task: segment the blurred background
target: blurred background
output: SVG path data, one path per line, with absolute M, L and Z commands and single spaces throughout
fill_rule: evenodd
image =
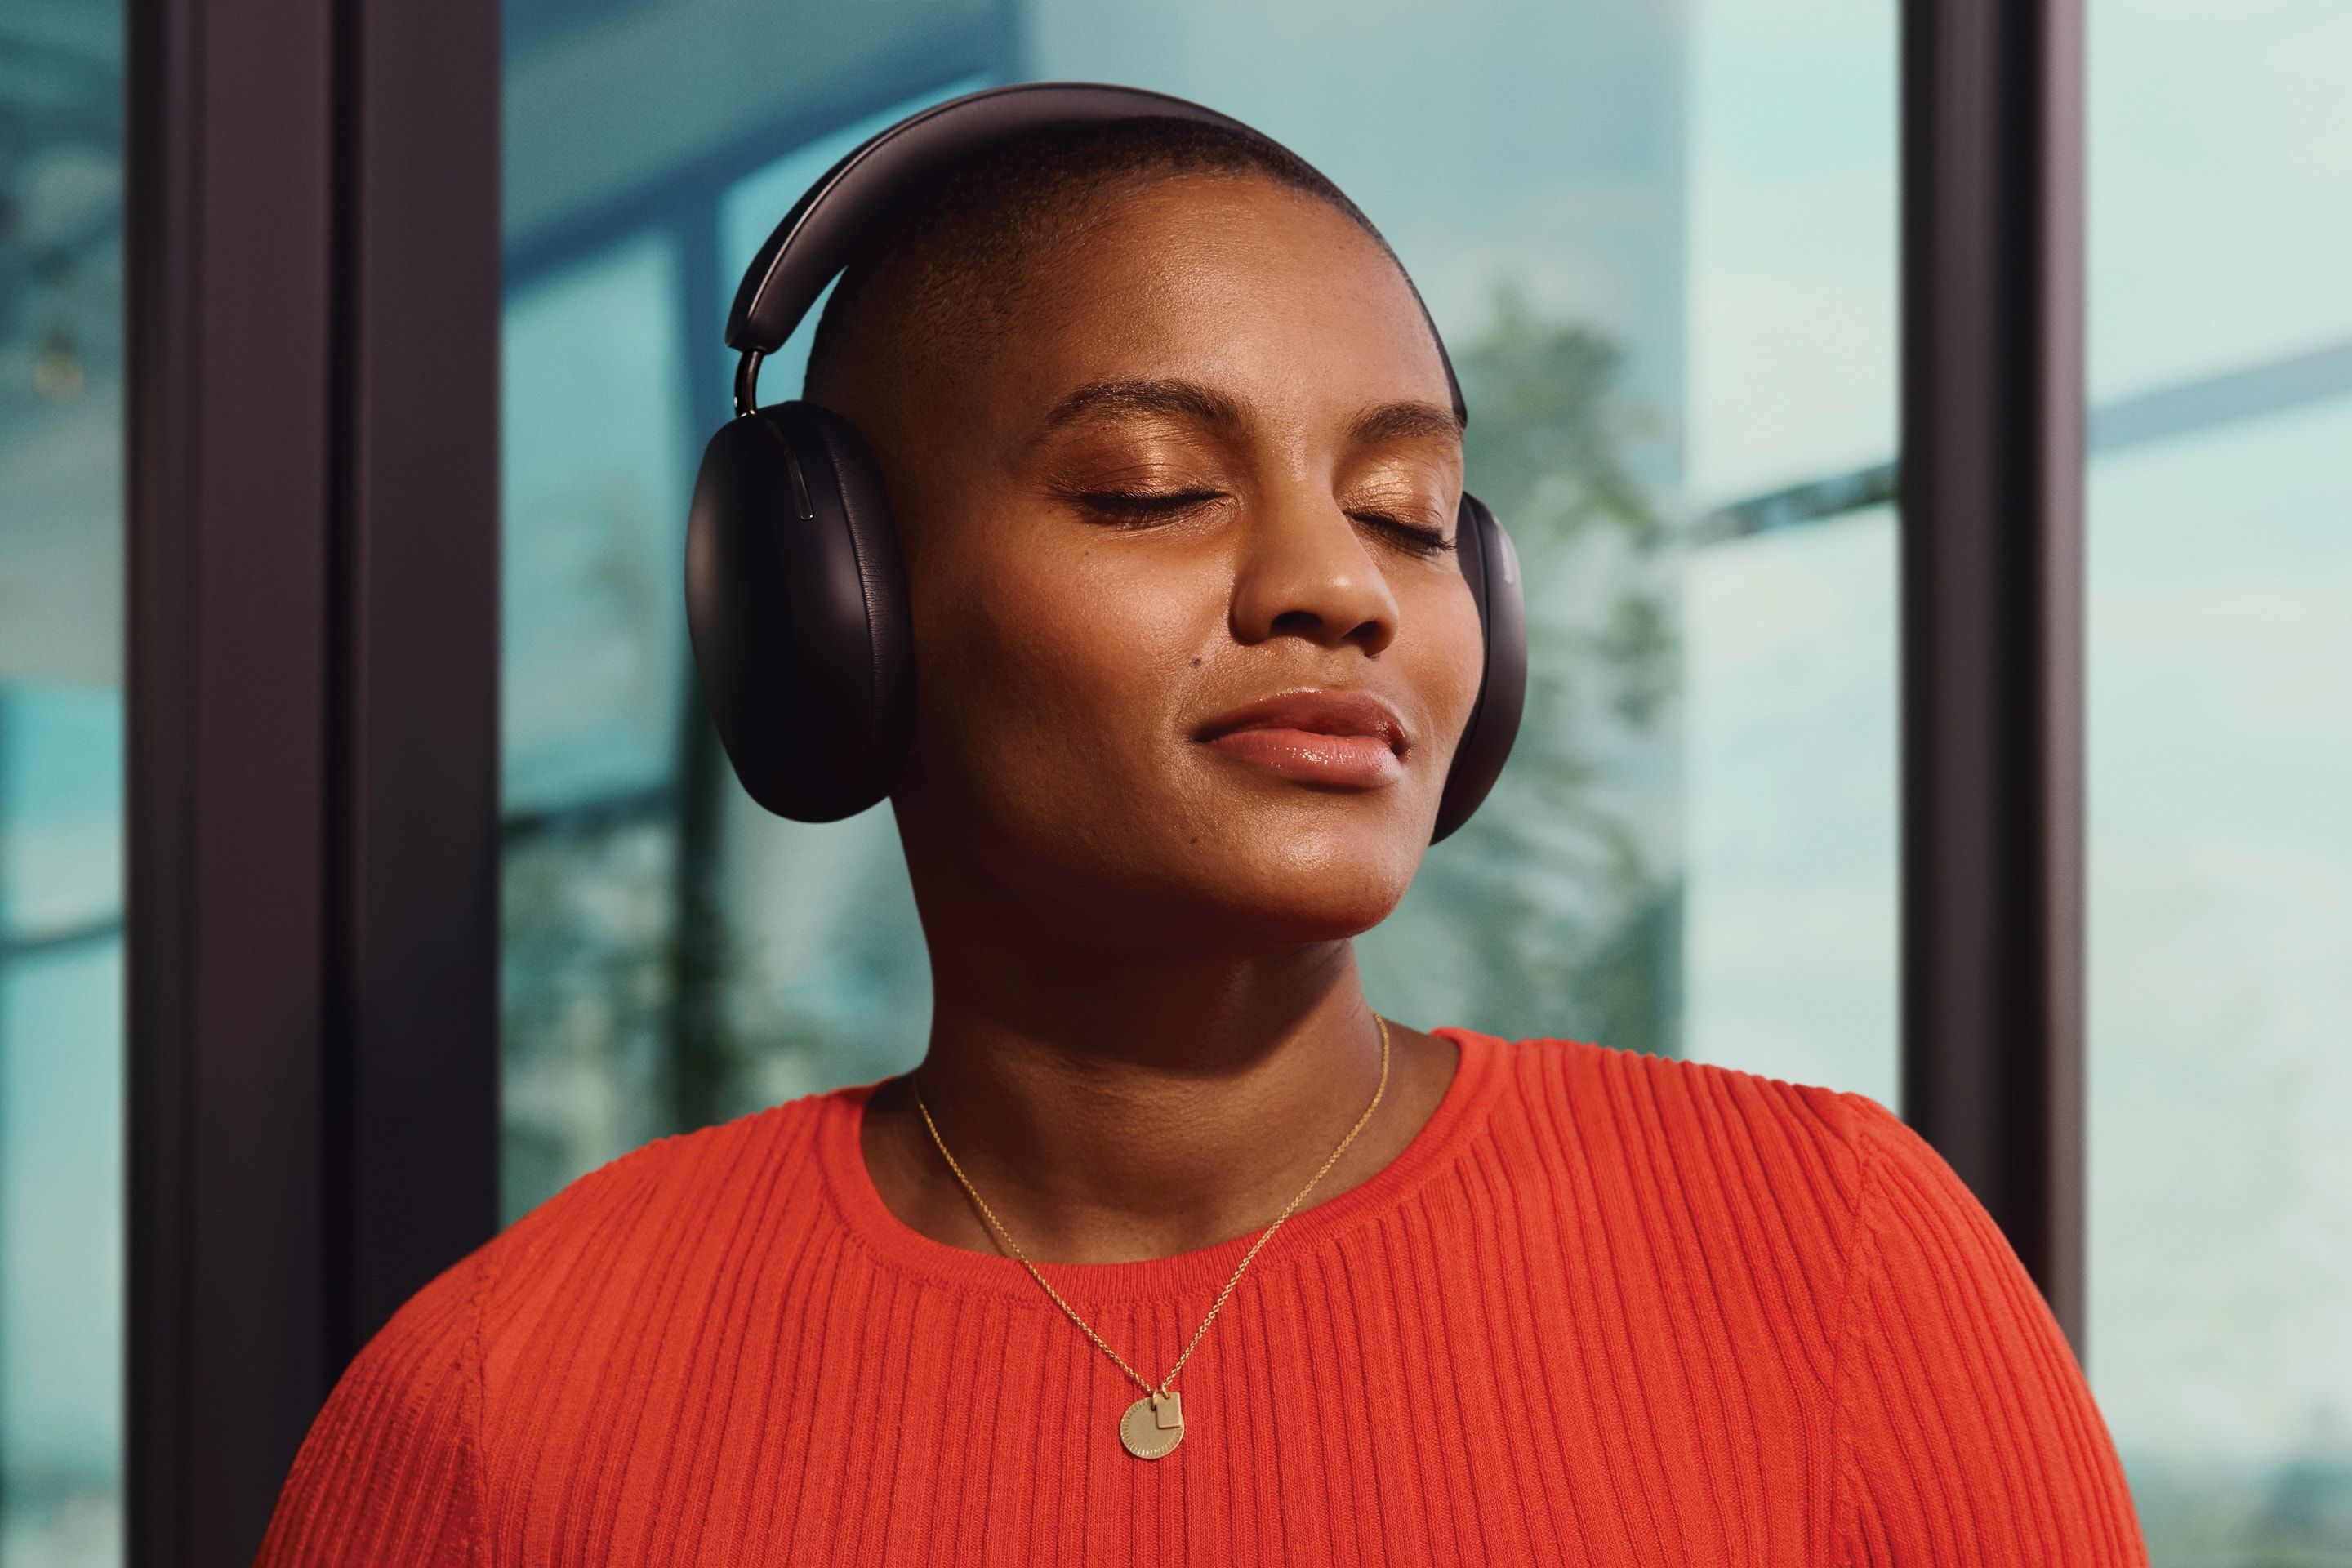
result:
M 504 16 L 502 1207 L 508 1219 L 645 1140 L 911 1066 L 928 1029 L 927 964 L 888 810 L 817 827 L 767 817 L 736 787 L 695 695 L 679 592 L 686 499 L 701 441 L 728 414 L 724 310 L 745 260 L 805 184 L 855 142 L 922 102 L 1024 78 L 1123 80 L 1203 100 L 1263 128 L 1331 174 L 1384 230 L 1430 300 L 1469 397 L 1471 482 L 1509 523 L 1528 569 L 1534 668 L 1528 722 L 1493 801 L 1430 859 L 1402 910 L 1358 944 L 1374 1005 L 1402 1019 L 1685 1055 L 1897 1101 L 1897 6 L 1889 0 L 1458 0 L 1443 7 L 1383 0 L 896 0 L 852 7 L 765 0 L 507 0 Z M 2155 1561 L 2168 1568 L 2352 1564 L 2352 8 L 2336 0 L 2089 0 L 2089 1375 L 2128 1467 Z M 119 2 L 10 0 L 0 15 L 0 1568 L 116 1563 L 123 1559 L 123 37 Z M 769 362 L 772 399 L 797 386 L 799 344 Z

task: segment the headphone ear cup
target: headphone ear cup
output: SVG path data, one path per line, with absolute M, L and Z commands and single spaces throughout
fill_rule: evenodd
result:
M 685 574 L 689 629 L 703 696 L 737 776 L 754 801 L 779 816 L 807 822 L 833 822 L 884 799 L 904 763 L 913 727 L 914 671 L 904 569 L 885 487 L 867 444 L 845 419 L 815 405 L 790 401 L 729 422 L 706 445 L 690 509 Z
M 1457 514 L 1458 557 L 1478 608 L 1484 643 L 1484 670 L 1480 690 L 1454 753 L 1431 841 L 1442 841 L 1467 820 L 1486 796 L 1507 759 L 1522 720 L 1528 676 L 1524 589 L 1517 552 L 1507 534 L 1490 510 L 1465 490 Z

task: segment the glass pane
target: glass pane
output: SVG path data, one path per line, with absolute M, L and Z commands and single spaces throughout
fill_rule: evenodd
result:
M 2176 0 L 2090 0 L 2088 11 L 2090 384 L 2094 404 L 2331 345 L 2352 351 L 2352 202 L 2341 199 L 2352 143 L 2352 110 L 2343 90 L 2344 62 L 2352 58 L 2352 9 L 2335 0 L 2242 0 L 2216 6 Z M 2352 385 L 2352 367 L 2335 371 L 2337 386 Z
M 1785 1079 L 1864 1092 L 1891 1108 L 1898 1102 L 1898 680 L 1895 522 L 1891 507 L 1849 516 L 1715 545 L 1694 554 L 1684 583 L 1688 640 L 1688 815 L 1693 875 L 1687 917 L 1689 1054 Z
M 90 0 L 13 0 L 0 26 L 0 1563 L 100 1565 L 122 1561 L 123 1177 L 121 546 L 121 168 L 122 20 L 119 5 Z
M 675 838 L 673 779 L 686 676 L 683 605 L 677 581 L 685 521 L 677 499 L 687 462 L 677 241 L 647 228 L 509 290 L 503 339 L 503 795 L 509 822 L 503 881 L 504 1184 L 508 1213 L 521 1213 L 577 1174 L 672 1129 L 665 1089 Z
M 112 1563 L 121 1559 L 121 1478 L 123 1404 L 121 942 L 118 928 L 15 953 L 0 971 L 0 1456 L 5 1456 L 5 1519 L 0 1519 L 0 1560 L 11 1563 Z
M 1689 176 L 1689 491 L 1717 503 L 1885 461 L 1895 450 L 1897 407 L 1897 6 L 1887 0 L 1709 0 L 1696 9 L 1692 37 Z
M 685 615 L 677 580 L 685 521 L 676 498 L 686 465 L 677 244 L 667 234 L 643 233 L 514 292 L 507 304 L 503 341 L 503 797 L 509 812 L 541 811 L 661 785 L 668 778 L 677 742 Z
M 2090 894 L 2092 1375 L 2128 1468 L 2158 1565 L 2352 1562 L 2352 398 L 2108 458 L 2095 469 L 2092 497 Z
M 2352 10 L 2310 0 L 2267 0 L 2217 9 L 2154 0 L 2093 0 L 2090 16 L 2090 358 L 2096 458 L 2090 484 L 2089 677 L 2090 1373 L 2127 1466 L 2158 1568 L 2352 1563 L 2352 208 L 2331 195 L 2352 184 L 2352 114 L 2339 80 L 2352 48 Z
M 771 818 L 738 789 L 692 700 L 657 719 L 655 642 L 672 638 L 673 696 L 690 692 L 671 578 L 641 614 L 584 566 L 620 507 L 582 489 L 596 472 L 670 489 L 668 514 L 625 529 L 633 564 L 682 520 L 691 452 L 724 413 L 730 369 L 716 330 L 743 259 L 813 175 L 859 137 L 918 103 L 999 79 L 1095 79 L 1155 87 L 1215 104 L 1283 139 L 1347 187 L 1397 246 L 1448 336 L 1472 406 L 1471 483 L 1509 523 L 1528 569 L 1536 689 L 1513 764 L 1486 809 L 1432 858 L 1400 911 L 1360 943 L 1374 1004 L 1410 1020 L 1701 1055 L 1893 1094 L 1893 574 L 1890 521 L 1865 490 L 1805 513 L 1803 530 L 1756 538 L 1738 504 L 1759 491 L 1885 463 L 1894 425 L 1894 7 L 1864 0 L 1805 10 L 1729 0 L 1693 15 L 1633 0 L 1570 8 L 1507 0 L 1407 16 L 1307 0 L 1109 8 L 1066 0 L 908 8 L 740 103 L 727 72 L 667 74 L 727 5 L 555 7 L 509 1 L 509 301 L 510 374 L 557 388 L 569 415 L 509 402 L 509 470 L 553 476 L 545 504 L 510 509 L 509 558 L 554 563 L 525 584 L 535 623 L 627 646 L 509 638 L 508 1042 L 510 1207 L 635 1138 L 899 1069 L 920 1055 L 929 1022 L 928 967 L 888 810 L 816 827 Z M 1793 906 L 1820 938 L 1803 968 L 1777 963 L 1755 921 L 1791 941 Z M 793 395 L 800 358 L 790 346 L 765 366 L 764 396 Z M 610 160 L 580 157 L 580 137 L 617 147 Z M 560 294 L 607 289 L 566 317 Z M 631 92 L 604 90 L 627 57 Z

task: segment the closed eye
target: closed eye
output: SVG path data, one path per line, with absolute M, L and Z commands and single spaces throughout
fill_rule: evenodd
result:
M 1108 516 L 1141 521 L 1171 516 L 1223 498 L 1223 491 L 1202 489 L 1189 489 L 1171 491 L 1093 490 L 1072 493 L 1067 499 L 1089 510 Z
M 1066 499 L 1088 510 L 1139 525 L 1181 514 L 1225 497 L 1223 491 L 1198 488 L 1167 491 L 1097 490 L 1071 492 Z M 1441 531 L 1383 513 L 1360 510 L 1349 514 L 1354 521 L 1374 526 L 1413 554 L 1433 556 L 1457 549 L 1457 542 Z
M 1359 511 L 1349 514 L 1357 521 L 1370 524 L 1390 534 L 1407 549 L 1423 555 L 1433 556 L 1457 549 L 1457 541 L 1446 535 L 1443 531 L 1415 524 L 1390 515 L 1373 512 Z

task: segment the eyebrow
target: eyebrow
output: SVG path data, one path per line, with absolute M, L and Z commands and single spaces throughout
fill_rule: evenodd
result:
M 1094 382 L 1075 389 L 1054 406 L 1045 421 L 1047 431 L 1084 420 L 1141 415 L 1179 418 L 1231 434 L 1245 429 L 1249 421 L 1238 403 L 1203 384 L 1182 379 L 1124 378 Z M 1423 401 L 1404 400 L 1368 407 L 1350 419 L 1347 434 L 1350 445 L 1370 445 L 1390 440 L 1432 437 L 1459 440 L 1465 426 L 1451 408 Z
M 1349 424 L 1348 434 L 1351 444 L 1369 445 L 1387 440 L 1431 437 L 1458 440 L 1465 431 L 1465 423 L 1449 408 L 1414 399 L 1386 404 L 1361 411 Z
M 1126 378 L 1094 382 L 1075 389 L 1057 403 L 1045 418 L 1047 431 L 1085 420 L 1139 415 L 1181 418 L 1229 433 L 1241 431 L 1248 423 L 1241 408 L 1233 399 L 1200 383 L 1178 379 Z

